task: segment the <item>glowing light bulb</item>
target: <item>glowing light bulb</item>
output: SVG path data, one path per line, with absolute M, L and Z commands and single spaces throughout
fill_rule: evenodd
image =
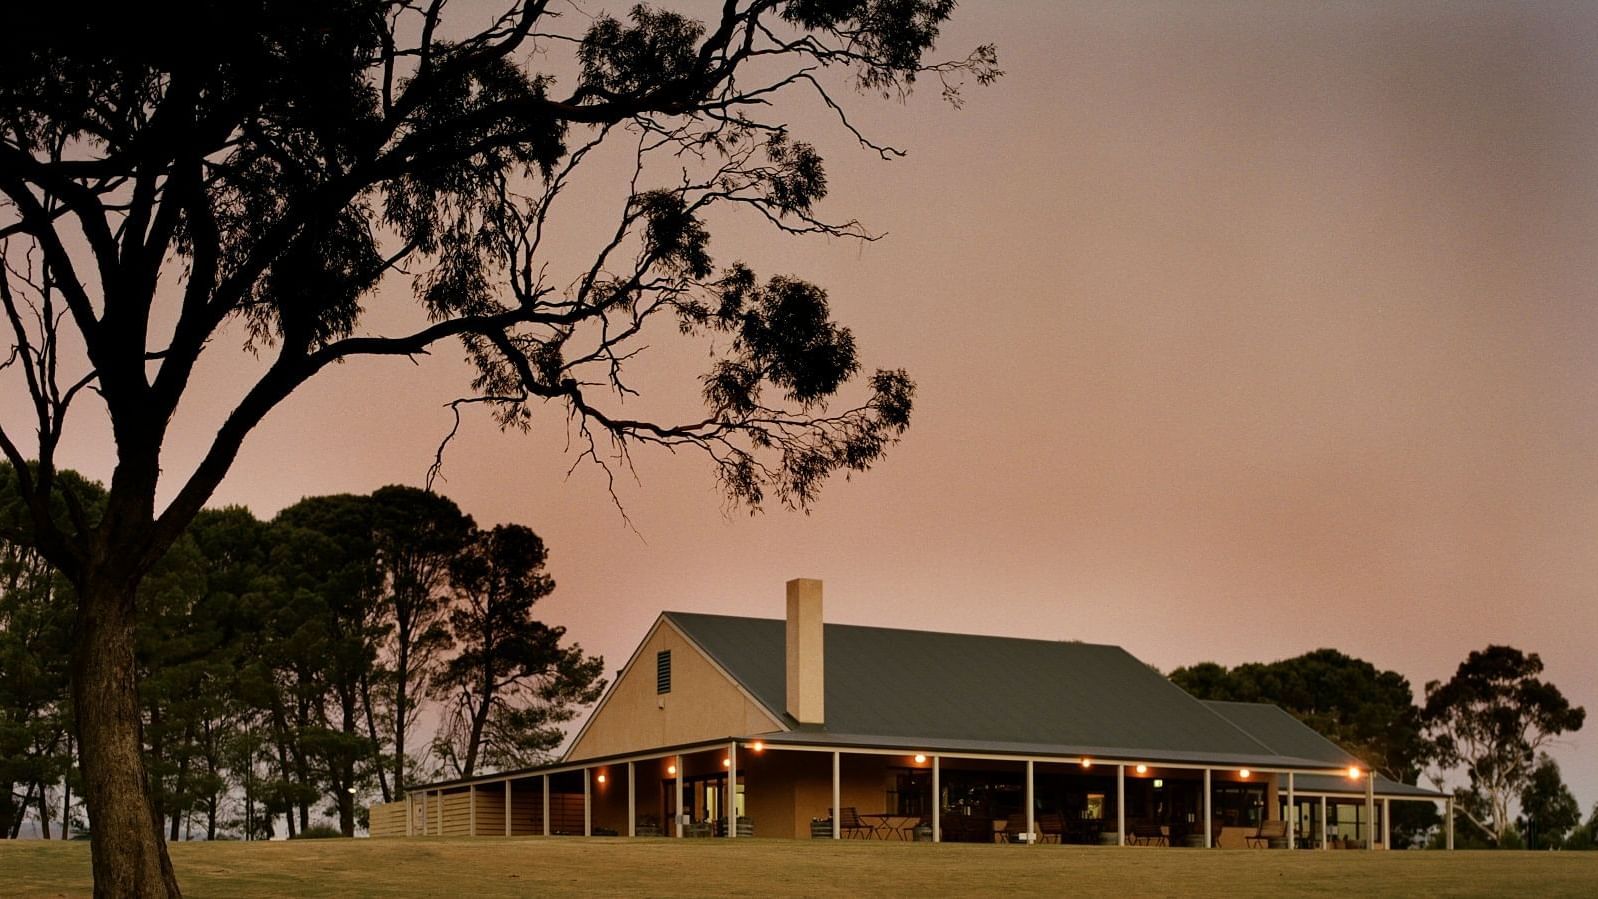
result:
M 765 748 L 763 742 L 757 740 L 753 745 L 753 751 L 757 753 L 763 752 L 764 748 Z
M 927 756 L 924 754 L 916 754 L 914 757 L 914 761 L 918 764 L 924 764 L 927 760 Z
M 1348 777 L 1352 779 L 1358 779 L 1361 775 L 1361 770 L 1356 766 L 1350 766 L 1347 771 Z
M 606 782 L 607 778 L 605 774 L 600 774 L 596 776 L 597 783 L 603 784 Z
M 1147 764 L 1138 764 L 1135 769 L 1137 774 L 1146 774 L 1148 770 Z
M 724 758 L 722 762 L 723 767 L 730 767 L 730 759 Z
M 676 775 L 677 769 L 675 765 L 669 765 L 667 771 L 668 775 Z
M 1239 775 L 1241 779 L 1248 779 L 1251 775 L 1251 771 L 1247 768 L 1239 770 Z
M 1092 767 L 1092 760 L 1087 758 L 1083 758 L 1080 763 L 1082 768 L 1086 769 Z

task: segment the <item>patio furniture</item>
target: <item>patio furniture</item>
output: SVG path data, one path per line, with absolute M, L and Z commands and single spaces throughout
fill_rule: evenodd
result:
M 1253 834 L 1245 837 L 1245 842 L 1248 848 L 1270 848 L 1272 842 L 1278 842 L 1284 845 L 1287 837 L 1288 822 L 1282 820 L 1262 821 L 1257 831 Z
M 1027 828 L 1027 816 L 1023 813 L 1015 813 L 1008 816 L 1003 830 L 1001 834 L 1002 841 L 1006 843 L 1017 842 L 1027 842 L 1032 839 L 1032 835 Z
M 840 812 L 840 820 L 843 834 L 845 838 L 855 838 L 868 839 L 873 838 L 878 834 L 876 825 L 864 819 L 859 815 L 856 807 L 841 807 Z
M 985 816 L 965 814 L 961 814 L 954 810 L 946 810 L 939 818 L 940 839 L 945 842 L 966 842 L 989 843 L 995 840 L 993 820 Z
M 653 816 L 646 815 L 637 821 L 635 828 L 635 835 L 642 837 L 657 837 L 661 835 L 661 832 L 658 819 Z
M 1061 843 L 1065 842 L 1066 832 L 1066 826 L 1064 816 L 1058 813 L 1044 813 L 1037 816 L 1036 823 L 1042 842 L 1050 842 Z
M 1138 820 L 1130 823 L 1129 837 L 1128 844 L 1136 846 L 1169 846 L 1168 836 L 1159 825 L 1149 820 Z
M 812 818 L 810 824 L 810 834 L 812 839 L 830 839 L 833 834 L 832 822 L 831 818 Z
M 705 838 L 709 838 L 713 836 L 713 827 L 712 822 L 708 821 L 693 821 L 684 826 L 684 837 Z
M 902 815 L 893 813 L 878 813 L 874 814 L 859 815 L 861 819 L 871 822 L 875 828 L 875 836 L 882 840 L 896 839 L 902 841 L 910 841 L 910 830 L 920 819 L 915 816 Z

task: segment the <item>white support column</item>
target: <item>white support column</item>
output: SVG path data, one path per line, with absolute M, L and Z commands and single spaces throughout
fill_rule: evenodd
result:
M 1287 832 L 1287 847 L 1290 851 L 1296 847 L 1296 828 L 1298 821 L 1295 793 L 1295 774 L 1290 770 L 1287 774 L 1287 786 L 1286 813 L 1285 817 L 1288 823 Z
M 585 767 L 582 771 L 583 777 L 583 793 L 584 813 L 583 834 L 586 838 L 592 836 L 592 821 L 591 782 L 592 778 L 591 769 Z
M 935 844 L 941 842 L 941 761 L 939 756 L 933 755 L 932 760 L 932 793 L 931 802 L 932 814 L 931 818 L 932 834 L 932 840 Z
M 436 833 L 442 836 L 444 833 L 444 806 L 443 791 L 439 790 L 437 794 L 437 828 Z
M 674 784 L 675 799 L 674 834 L 678 839 L 683 837 L 684 813 L 683 808 L 684 791 L 683 787 L 684 775 L 684 767 L 683 758 L 680 754 L 675 757 L 676 774 Z
M 1446 800 L 1445 827 L 1446 840 L 1445 845 L 1446 850 L 1450 851 L 1454 850 L 1454 798 L 1450 795 Z
M 1391 829 L 1390 826 L 1390 799 L 1383 797 L 1381 805 L 1382 831 L 1383 841 L 1383 850 L 1390 850 Z
M 627 836 L 636 838 L 636 791 L 635 787 L 636 779 L 635 762 L 628 762 L 627 767 L 628 788 L 627 797 L 628 806 L 627 823 Z
M 731 839 L 736 837 L 736 792 L 737 770 L 737 744 L 734 740 L 728 744 L 727 767 L 727 781 L 725 809 L 727 824 L 727 837 Z
M 424 790 L 421 794 L 421 834 L 424 836 L 428 835 L 430 824 L 429 794 Z
M 1029 844 L 1036 842 L 1036 831 L 1034 825 L 1034 761 L 1029 758 L 1026 762 L 1026 787 L 1025 791 L 1026 813 L 1026 831 Z
M 509 778 L 504 781 L 504 835 L 508 837 L 512 835 L 513 827 L 512 801 L 513 797 L 512 782 Z
M 1320 847 L 1323 851 L 1329 849 L 1328 822 L 1328 801 L 1326 795 L 1320 796 L 1320 828 L 1321 832 Z
M 1125 764 L 1117 764 L 1117 846 L 1124 846 L 1126 835 L 1125 797 Z
M 542 834 L 547 837 L 551 835 L 550 812 L 550 793 L 551 787 L 550 776 L 546 774 L 542 778 Z
M 475 783 L 469 786 L 469 800 L 468 804 L 469 818 L 469 836 L 475 837 L 477 834 L 476 830 L 475 795 L 476 794 Z
M 405 834 L 408 838 L 414 835 L 415 825 L 415 814 L 412 795 L 407 793 L 405 798 L 406 808 L 406 829 Z
M 1375 832 L 1374 827 L 1375 819 L 1374 782 L 1375 772 L 1372 770 L 1367 772 L 1366 785 L 1366 815 L 1365 839 L 1367 850 L 1375 850 Z
M 1204 792 L 1202 807 L 1204 830 L 1204 845 L 1206 849 L 1213 848 L 1212 819 L 1211 814 L 1212 786 L 1212 770 L 1206 767 L 1203 771 L 1203 788 Z
M 841 839 L 841 753 L 835 750 L 832 754 L 832 786 L 831 801 L 832 835 L 833 840 Z

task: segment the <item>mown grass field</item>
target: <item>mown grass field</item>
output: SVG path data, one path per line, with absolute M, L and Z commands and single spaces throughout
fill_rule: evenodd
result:
M 1598 853 L 1214 851 L 1136 848 L 988 846 L 758 840 L 641 840 L 562 838 L 415 838 L 257 843 L 175 844 L 171 852 L 186 894 L 193 897 L 604 896 L 694 896 L 787 895 L 802 896 L 1081 895 L 1154 896 L 1598 896 Z M 88 846 L 82 842 L 0 841 L 0 897 L 87 896 L 91 888 Z

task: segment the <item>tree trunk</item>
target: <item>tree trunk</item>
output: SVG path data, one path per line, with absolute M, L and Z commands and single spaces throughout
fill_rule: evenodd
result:
M 388 782 L 386 768 L 381 757 L 383 745 L 376 726 L 369 672 L 363 671 L 361 677 L 362 702 L 369 736 L 372 744 L 374 756 L 374 768 L 378 776 L 381 794 L 385 803 L 393 801 Z
M 7 835 L 9 839 L 18 839 L 20 835 L 20 830 L 27 816 L 29 804 L 33 799 L 34 783 L 29 783 L 21 801 L 16 805 L 15 814 Z
M 71 785 L 70 780 L 75 758 L 73 737 L 69 728 L 66 738 L 66 755 L 67 765 L 63 778 L 62 827 L 62 838 L 71 840 Z
M 408 694 L 408 649 L 409 633 L 403 621 L 400 626 L 396 671 L 395 728 L 394 792 L 395 796 L 404 796 L 405 743 Z
M 85 786 L 84 798 L 93 834 L 91 847 L 95 897 L 178 897 L 180 893 L 151 800 L 141 747 L 141 726 L 135 677 L 134 620 L 137 577 L 113 578 L 91 569 L 79 586 L 79 599 L 74 641 L 72 690 Z
M 180 824 L 186 815 L 186 811 L 189 806 L 186 793 L 187 789 L 186 783 L 190 757 L 186 750 L 179 765 L 172 792 L 173 806 L 171 812 L 170 841 L 177 841 L 179 837 Z
M 51 836 L 50 825 L 50 809 L 48 798 L 47 785 L 41 783 L 38 798 L 38 812 L 40 820 L 41 833 L 42 839 L 49 840 Z
M 9 838 L 13 810 L 12 799 L 15 783 L 10 781 L 0 782 L 0 839 Z

